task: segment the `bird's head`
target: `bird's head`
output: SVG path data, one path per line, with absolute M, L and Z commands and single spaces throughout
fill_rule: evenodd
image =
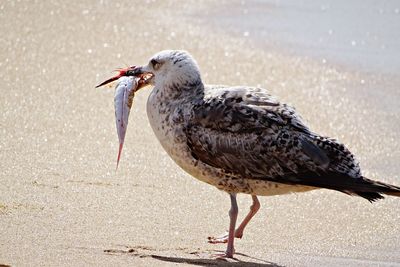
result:
M 168 85 L 172 84 L 183 85 L 196 81 L 201 81 L 200 72 L 197 64 L 193 57 L 189 53 L 185 51 L 175 50 L 165 50 L 158 53 L 151 57 L 148 64 L 144 66 L 137 68 L 136 71 L 140 73 L 150 73 L 154 76 L 150 81 L 154 86 L 161 85 Z
M 188 52 L 179 50 L 164 50 L 151 57 L 147 65 L 139 66 L 134 66 L 126 69 L 122 69 L 118 75 L 106 81 L 99 85 L 100 86 L 104 85 L 123 76 L 133 76 L 141 78 L 139 82 L 140 88 L 147 85 L 160 86 L 172 86 L 177 87 L 181 86 L 184 87 L 191 84 L 201 84 L 201 80 L 199 68 L 196 61 L 194 59 Z

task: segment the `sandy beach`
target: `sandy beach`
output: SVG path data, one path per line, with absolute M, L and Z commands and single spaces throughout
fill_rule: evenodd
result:
M 115 171 L 118 143 L 114 119 L 113 88 L 93 88 L 101 81 L 111 76 L 110 71 L 118 67 L 146 64 L 149 57 L 162 49 L 186 49 L 198 60 L 205 84 L 249 85 L 266 87 L 281 100 L 294 106 L 314 131 L 339 139 L 358 157 L 365 177 L 400 185 L 399 165 L 400 157 L 400 73 L 366 72 L 333 64 L 326 64 L 315 58 L 289 53 L 272 41 L 259 42 L 242 34 L 231 34 L 216 26 L 213 18 L 220 8 L 210 1 L 109 1 L 54 2 L 48 1 L 3 1 L 0 5 L 0 75 L 2 83 L 0 101 L 0 158 L 2 171 L 0 175 L 0 266 L 299 266 L 400 266 L 400 198 L 389 197 L 372 205 L 363 199 L 327 190 L 313 191 L 309 193 L 261 198 L 261 210 L 247 228 L 243 238 L 236 241 L 237 260 L 227 261 L 216 260 L 212 255 L 226 246 L 207 244 L 207 236 L 223 233 L 228 227 L 230 202 L 227 194 L 191 177 L 180 169 L 161 148 L 148 123 L 145 107 L 150 88 L 139 91 L 135 97 L 119 170 Z M 245 215 L 252 200 L 248 195 L 239 195 L 239 221 Z M 226 9 L 244 4 L 240 1 L 225 1 Z

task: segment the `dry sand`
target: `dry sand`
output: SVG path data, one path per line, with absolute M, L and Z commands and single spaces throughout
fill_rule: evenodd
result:
M 190 14 L 205 14 L 213 8 L 211 3 L 150 1 L 144 2 L 89 1 L 52 3 L 48 1 L 1 1 L 0 6 L 0 66 L 1 72 L 0 159 L 2 172 L 0 178 L 0 264 L 15 266 L 163 266 L 174 265 L 225 266 L 231 263 L 214 260 L 211 255 L 217 250 L 224 250 L 226 245 L 211 245 L 206 242 L 206 236 L 221 233 L 228 227 L 229 198 L 226 194 L 187 175 L 172 162 L 155 139 L 147 120 L 145 105 L 149 90 L 144 89 L 136 96 L 119 171 L 115 172 L 118 142 L 114 123 L 113 90 L 105 88 L 93 89 L 98 82 L 110 76 L 110 69 L 134 64 L 144 64 L 151 55 L 162 49 L 187 49 L 198 59 L 206 83 L 261 85 L 268 88 L 283 100 L 295 105 L 314 130 L 341 140 L 359 157 L 365 176 L 400 185 L 398 163 L 400 159 L 399 78 L 352 72 L 320 64 L 304 58 L 288 56 L 275 47 L 260 47 L 246 38 L 229 36 L 205 23 L 203 18 Z M 261 199 L 262 209 L 249 226 L 243 239 L 236 242 L 237 261 L 233 261 L 233 266 L 343 266 L 400 266 L 400 199 L 390 197 L 373 205 L 362 199 L 327 190 L 321 190 L 309 193 L 265 198 Z M 251 198 L 242 194 L 239 198 L 240 220 L 248 208 Z

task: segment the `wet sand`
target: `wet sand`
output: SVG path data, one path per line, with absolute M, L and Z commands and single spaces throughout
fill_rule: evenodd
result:
M 213 12 L 213 4 L 187 1 L 138 3 L 109 1 L 76 3 L 24 2 L 9 1 L 0 4 L 0 59 L 1 77 L 0 156 L 2 170 L 0 178 L 0 264 L 15 266 L 41 265 L 46 266 L 97 266 L 101 265 L 162 266 L 176 265 L 227 266 L 227 262 L 214 260 L 211 254 L 225 249 L 225 245 L 211 245 L 206 242 L 206 236 L 222 233 L 228 226 L 229 199 L 226 194 L 192 178 L 177 167 L 159 145 L 148 124 L 144 106 L 150 89 L 140 91 L 135 98 L 119 170 L 115 172 L 118 143 L 114 122 L 113 89 L 93 89 L 98 82 L 110 76 L 110 69 L 133 64 L 144 64 L 151 55 L 162 49 L 187 49 L 199 61 L 205 83 L 260 85 L 268 88 L 282 100 L 295 106 L 315 131 L 340 139 L 358 156 L 365 176 L 400 185 L 398 162 L 400 158 L 399 77 L 350 71 L 302 57 L 290 56 L 271 43 L 262 46 L 245 37 L 225 34 L 220 30 L 205 25 L 202 18 L 193 14 Z M 236 241 L 237 266 L 393 266 L 400 265 L 400 200 L 392 197 L 371 205 L 365 200 L 326 190 L 302 194 L 261 198 L 261 209 L 249 226 L 242 240 Z M 239 220 L 244 216 L 250 204 L 250 196 L 239 195 Z

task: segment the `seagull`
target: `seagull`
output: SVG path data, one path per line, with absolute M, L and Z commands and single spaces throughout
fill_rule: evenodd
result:
M 147 113 L 150 124 L 161 145 L 172 159 L 186 172 L 198 179 L 228 193 L 230 197 L 231 207 L 229 211 L 230 222 L 228 233 L 219 237 L 209 237 L 209 243 L 227 243 L 226 252 L 221 256 L 232 258 L 235 252 L 233 239 L 242 238 L 245 227 L 261 207 L 257 196 L 270 196 L 309 191 L 323 188 L 339 191 L 349 195 L 362 197 L 372 202 L 383 198 L 382 194 L 400 197 L 400 187 L 372 180 L 363 176 L 358 162 L 346 146 L 334 139 L 320 135 L 309 129 L 293 107 L 280 102 L 265 89 L 256 87 L 241 86 L 205 85 L 202 80 L 198 64 L 188 52 L 177 50 L 164 50 L 152 56 L 147 65 L 132 67 L 122 72 L 121 76 L 136 76 L 147 75 L 146 85 L 154 86 L 147 100 Z M 247 215 L 236 229 L 238 207 L 236 198 L 238 193 L 250 194 L 253 202 Z

